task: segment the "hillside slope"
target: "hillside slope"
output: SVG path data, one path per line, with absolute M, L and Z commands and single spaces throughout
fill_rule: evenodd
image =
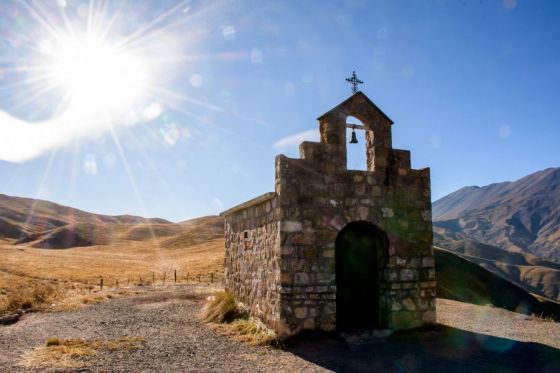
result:
M 463 239 L 459 240 L 450 240 L 436 241 L 438 245 L 453 252 L 470 261 L 477 264 L 502 278 L 512 282 L 530 292 L 556 301 L 560 301 L 560 264 L 547 261 L 529 253 L 513 252 L 509 252 L 494 246 L 488 245 L 469 239 Z
M 146 218 L 129 215 L 121 215 L 113 216 L 97 214 L 43 200 L 9 196 L 0 193 L 0 218 L 11 223 L 20 225 L 29 232 L 34 232 L 46 230 L 72 223 L 89 223 L 93 224 L 104 223 L 129 224 L 149 223 L 152 224 L 166 224 L 171 223 L 165 219 L 153 218 Z
M 162 247 L 169 248 L 177 248 L 190 246 L 200 244 L 215 239 L 224 237 L 224 221 L 222 217 L 218 216 L 208 216 L 190 220 L 179 223 L 181 226 L 181 232 L 178 234 L 161 242 Z
M 142 241 L 177 235 L 185 231 L 186 226 L 200 223 L 201 219 L 196 219 L 192 222 L 174 223 L 158 218 L 146 218 L 129 215 L 122 215 L 112 216 L 92 213 L 46 201 L 27 198 L 15 197 L 0 194 L 0 239 L 12 240 L 16 244 L 28 244 L 33 247 L 62 249 L 67 248 L 85 246 L 106 245 L 123 240 Z
M 560 263 L 560 168 L 550 168 L 529 175 L 514 182 L 503 182 L 481 187 L 472 186 L 463 188 L 444 197 L 433 203 L 433 215 L 434 225 L 437 229 L 436 241 L 470 239 L 495 246 L 514 252 L 528 252 L 548 260 Z
M 437 281 L 437 297 L 482 305 L 489 304 L 512 311 L 529 314 L 550 315 L 560 320 L 560 304 L 543 299 L 539 299 L 520 287 L 498 276 L 476 264 L 448 250 L 435 248 L 436 271 Z

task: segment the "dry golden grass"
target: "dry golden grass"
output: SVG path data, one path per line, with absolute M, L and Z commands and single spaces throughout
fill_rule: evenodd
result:
M 50 249 L 39 249 L 9 245 L 0 245 L 0 256 L 3 260 L 0 266 L 1 271 L 32 278 L 62 281 L 72 281 L 97 285 L 101 276 L 106 286 L 110 286 L 130 280 L 152 281 L 152 272 L 156 273 L 156 281 L 163 281 L 163 274 L 170 281 L 173 277 L 173 271 L 177 270 L 179 278 L 185 277 L 189 272 L 190 276 L 207 275 L 213 272 L 218 274 L 223 273 L 223 266 L 224 248 L 223 239 L 215 239 L 206 243 L 184 248 L 171 249 L 160 247 L 157 240 L 149 241 L 126 241 L 108 245 L 72 248 L 60 250 Z
M 253 345 L 265 345 L 274 343 L 276 340 L 276 333 L 267 327 L 258 319 L 251 317 L 243 306 L 235 300 L 234 295 L 230 292 L 222 291 L 214 294 L 207 302 L 202 311 L 201 317 L 203 321 L 210 324 L 216 330 L 221 333 L 232 337 L 237 340 Z
M 39 347 L 24 355 L 21 366 L 31 369 L 58 369 L 79 368 L 88 365 L 90 357 L 97 355 L 100 350 L 105 349 L 112 352 L 120 350 L 131 351 L 141 349 L 145 338 L 139 337 L 126 337 L 106 341 L 98 340 L 69 339 L 53 338 L 49 338 L 44 346 Z
M 230 336 L 234 339 L 252 345 L 268 345 L 273 344 L 277 341 L 275 333 L 265 325 L 257 318 L 250 317 L 246 319 L 237 319 L 228 324 L 221 324 L 215 328 L 226 335 Z
M 0 272 L 0 314 L 14 312 L 18 310 L 42 310 L 62 298 L 65 292 L 60 290 L 57 285 L 49 281 L 40 280 L 9 274 L 4 272 Z
M 220 291 L 211 296 L 207 303 L 205 305 L 202 311 L 202 320 L 208 323 L 229 323 L 237 319 L 245 318 L 247 317 L 247 313 L 235 299 L 233 293 L 226 291 Z
M 120 289 L 136 285 L 152 284 L 155 276 L 155 285 L 173 284 L 176 269 L 178 282 L 185 282 L 189 275 L 189 282 L 198 281 L 209 282 L 212 274 L 214 282 L 220 282 L 223 276 L 224 245 L 222 237 L 194 246 L 178 248 L 162 248 L 159 240 L 140 241 L 130 241 L 122 240 L 110 245 L 73 248 L 57 250 L 33 248 L 29 246 L 16 245 L 6 242 L 0 245 L 0 314 L 22 308 L 32 310 L 54 310 L 67 309 L 103 301 L 108 297 L 127 295 Z M 101 277 L 103 279 L 104 291 L 99 294 Z

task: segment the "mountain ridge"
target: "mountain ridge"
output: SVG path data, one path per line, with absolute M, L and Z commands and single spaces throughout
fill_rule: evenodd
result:
M 119 240 L 127 240 L 140 241 L 159 238 L 174 238 L 173 247 L 181 247 L 201 241 L 192 237 L 193 232 L 185 232 L 184 228 L 202 226 L 206 238 L 211 239 L 217 236 L 215 227 L 220 223 L 215 216 L 207 216 L 175 223 L 159 218 L 146 218 L 127 214 L 121 215 L 106 215 L 93 213 L 48 201 L 0 194 L 0 239 L 14 240 L 13 244 L 27 244 L 39 248 L 54 248 L 59 249 L 110 244 Z M 182 236 L 174 237 L 182 232 Z
M 433 203 L 433 222 L 438 238 L 471 239 L 487 244 L 499 247 L 509 251 L 527 252 L 560 264 L 560 168 L 546 168 L 512 182 L 495 183 L 481 187 L 464 187 L 438 200 Z

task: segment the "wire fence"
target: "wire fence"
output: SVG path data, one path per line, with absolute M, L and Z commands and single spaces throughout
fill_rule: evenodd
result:
M 82 292 L 102 291 L 111 288 L 113 289 L 137 286 L 163 286 L 185 284 L 209 284 L 222 285 L 224 280 L 224 275 L 220 272 L 215 272 L 203 273 L 197 272 L 193 273 L 187 272 L 182 273 L 177 270 L 160 272 L 153 271 L 149 273 L 131 275 L 118 277 L 114 276 L 104 277 L 106 276 L 99 276 L 98 280 L 89 280 L 84 282 L 80 282 Z

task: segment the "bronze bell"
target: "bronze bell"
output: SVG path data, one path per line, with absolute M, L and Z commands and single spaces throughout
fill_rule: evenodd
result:
M 353 128 L 352 130 L 351 139 L 349 143 L 352 144 L 357 144 L 358 142 L 355 131 L 354 130 Z

